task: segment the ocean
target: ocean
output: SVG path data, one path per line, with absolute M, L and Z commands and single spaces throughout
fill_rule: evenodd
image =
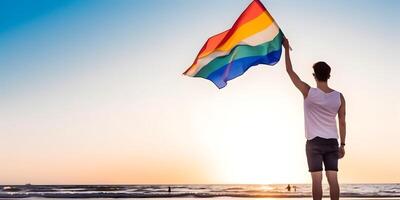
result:
M 0 198 L 7 199 L 18 199 L 47 200 L 71 198 L 78 199 L 108 199 L 112 198 L 135 199 L 140 199 L 144 198 L 147 200 L 168 198 L 169 200 L 176 199 L 182 200 L 186 199 L 211 198 L 238 200 L 253 198 L 274 199 L 311 199 L 311 186 L 308 184 L 297 184 L 291 185 L 291 189 L 289 192 L 286 185 L 281 184 L 249 185 L 236 184 L 222 185 L 206 185 L 201 184 L 197 185 L 16 185 L 12 186 L 6 185 L 1 186 L 0 191 Z M 341 184 L 341 197 L 347 199 L 400 199 L 400 184 Z M 329 190 L 328 185 L 324 185 L 324 193 L 325 199 L 329 194 Z M 168 191 L 168 187 L 171 187 L 171 192 Z

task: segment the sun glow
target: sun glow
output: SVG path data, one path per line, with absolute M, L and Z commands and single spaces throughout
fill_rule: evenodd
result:
M 302 140 L 301 124 L 287 125 L 287 120 L 281 120 L 290 116 L 294 117 L 292 108 L 280 106 L 272 106 L 282 104 L 271 99 L 269 103 L 262 100 L 256 100 L 248 98 L 230 98 L 233 100 L 228 103 L 224 102 L 215 103 L 213 108 L 203 108 L 208 110 L 194 113 L 201 113 L 195 121 L 203 126 L 194 129 L 198 131 L 199 140 L 207 151 L 207 154 L 212 156 L 214 160 L 210 164 L 214 165 L 216 177 L 217 176 L 229 183 L 255 183 L 259 184 L 278 183 L 294 180 L 300 180 L 304 181 L 304 177 L 298 174 L 292 173 L 294 169 L 300 169 L 304 170 L 303 161 L 303 148 L 297 140 Z

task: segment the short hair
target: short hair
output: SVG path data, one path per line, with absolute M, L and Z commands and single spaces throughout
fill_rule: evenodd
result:
M 326 82 L 329 79 L 331 70 L 330 66 L 326 63 L 322 61 L 315 63 L 313 66 L 315 76 L 318 81 Z

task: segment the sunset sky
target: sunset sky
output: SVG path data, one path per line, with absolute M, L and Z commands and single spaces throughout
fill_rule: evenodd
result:
M 310 183 L 310 179 L 306 161 L 302 94 L 295 89 L 286 73 L 283 60 L 273 67 L 261 65 L 252 68 L 244 75 L 229 82 L 226 88 L 218 90 L 210 81 L 183 76 L 182 72 L 189 66 L 208 37 L 228 29 L 252 0 L 58 0 L 0 0 L 0 184 L 79 184 L 228 183 Z M 330 86 L 344 94 L 347 105 L 347 126 L 346 157 L 339 162 L 339 180 L 346 183 L 379 183 L 400 182 L 400 60 L 400 1 L 394 0 L 283 1 L 279 0 L 262 0 L 291 42 L 294 68 L 303 80 L 313 86 L 312 64 L 322 59 L 332 66 Z

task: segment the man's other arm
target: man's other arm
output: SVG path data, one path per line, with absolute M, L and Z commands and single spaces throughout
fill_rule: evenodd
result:
M 341 143 L 339 151 L 339 158 L 343 158 L 345 154 L 344 146 L 346 141 L 346 118 L 345 120 L 346 114 L 346 108 L 344 96 L 341 93 L 340 95 L 341 101 L 341 105 L 338 112 L 339 125 L 340 139 L 340 143 Z

